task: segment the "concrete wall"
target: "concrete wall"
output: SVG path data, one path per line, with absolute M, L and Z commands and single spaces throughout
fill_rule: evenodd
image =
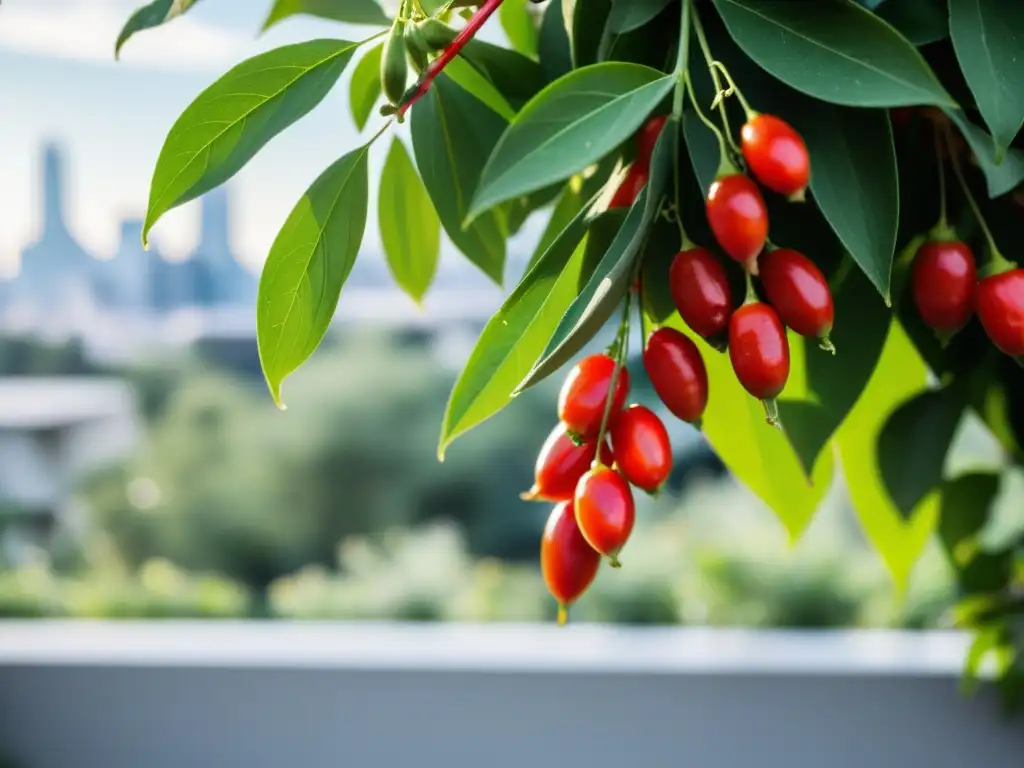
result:
M 691 768 L 1020 768 L 1024 763 L 1024 723 L 1004 721 L 990 695 L 964 700 L 956 689 L 966 638 L 957 634 L 809 633 L 574 627 L 281 624 L 94 624 L 0 623 L 0 751 L 22 768 L 378 768 L 686 767 Z

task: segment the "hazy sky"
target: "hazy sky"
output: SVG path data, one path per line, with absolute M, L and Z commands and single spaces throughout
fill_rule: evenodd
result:
M 100 255 L 109 255 L 117 245 L 120 218 L 143 215 L 153 166 L 168 129 L 185 106 L 220 74 L 244 58 L 271 47 L 316 36 L 362 40 L 375 30 L 302 18 L 288 19 L 260 38 L 256 34 L 272 0 L 203 0 L 189 14 L 162 28 L 138 35 L 126 44 L 119 63 L 112 56 L 114 38 L 130 11 L 145 0 L 3 0 L 0 10 L 0 94 L 4 113 L 0 125 L 0 261 L 12 263 L 18 250 L 35 235 L 38 225 L 38 190 L 36 186 L 42 141 L 53 137 L 66 146 L 68 194 L 71 224 L 82 243 Z M 348 111 L 346 82 L 353 67 L 319 108 L 273 141 L 231 182 L 236 211 L 235 242 L 243 260 L 259 264 L 293 204 L 326 165 L 358 144 L 357 132 Z M 154 229 L 153 241 L 172 256 L 186 253 L 195 239 L 196 209 L 191 204 L 168 214 Z M 378 141 L 374 170 L 379 173 L 387 141 Z M 378 243 L 375 215 L 368 224 L 367 237 Z M 492 19 L 484 36 L 493 39 L 501 35 Z M 370 118 L 368 135 L 380 125 L 380 118 Z

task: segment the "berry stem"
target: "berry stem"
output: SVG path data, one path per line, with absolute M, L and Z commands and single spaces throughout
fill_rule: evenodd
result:
M 679 167 L 680 162 L 679 151 L 679 141 L 676 144 L 676 155 L 674 159 L 673 173 L 674 191 L 674 208 L 673 213 L 680 235 L 680 250 L 688 250 L 695 246 L 694 242 L 690 240 L 685 230 L 681 213 L 682 209 L 681 202 L 681 187 Z
M 501 4 L 504 0 L 486 0 L 469 19 L 466 25 L 459 33 L 454 40 L 437 58 L 432 61 L 416 83 L 406 93 L 397 109 L 397 114 L 400 120 L 413 104 L 426 94 L 434 80 L 476 34 L 482 26 Z
M 745 113 L 747 121 L 754 119 L 759 113 L 751 107 L 739 88 L 725 65 L 721 61 L 713 60 L 710 66 L 720 71 L 722 75 L 727 81 L 728 87 L 726 91 L 720 93 L 716 98 L 725 99 L 732 95 L 735 95 Z
M 937 168 L 939 192 L 939 219 L 929 234 L 930 238 L 937 241 L 948 242 L 955 239 L 955 234 L 949 225 L 947 211 L 947 194 L 946 177 L 941 145 L 941 138 L 939 130 L 936 125 L 934 132 L 935 153 Z
M 745 283 L 746 289 L 745 294 L 744 305 L 756 303 L 759 301 L 754 284 L 752 272 L 749 269 L 745 271 Z
M 719 76 L 697 9 L 691 5 L 691 11 L 694 29 L 717 95 L 712 103 L 712 109 L 718 107 L 726 136 L 729 146 L 737 155 L 741 154 L 740 149 L 733 138 L 729 129 L 729 122 L 723 96 L 727 92 L 722 87 Z
M 691 102 L 698 117 L 705 126 L 714 133 L 719 144 L 720 156 L 720 163 L 715 178 L 722 178 L 739 172 L 732 161 L 722 132 L 704 113 L 700 106 L 694 90 L 691 79 L 687 75 L 686 82 Z
M 688 69 L 690 34 L 690 12 L 691 0 L 683 0 L 681 12 L 679 44 L 675 70 L 676 80 L 673 102 L 673 113 L 677 118 L 682 119 L 685 92 L 688 75 Z
M 769 398 L 762 401 L 766 416 L 766 422 L 772 426 L 781 429 L 782 427 L 776 398 Z
M 973 213 L 983 233 L 989 248 L 989 262 L 983 271 L 986 276 L 1008 271 L 1015 266 L 1003 256 L 973 194 L 970 190 L 963 173 L 959 160 L 952 143 L 948 126 L 945 129 L 946 144 L 950 154 L 952 167 L 962 190 Z
M 608 426 L 620 374 L 628 352 L 631 298 L 631 293 L 627 290 L 623 305 L 623 310 L 617 335 L 616 346 L 615 363 L 610 381 L 596 443 L 598 450 L 595 456 L 594 467 L 603 465 L 600 448 L 604 445 L 604 441 Z
M 557 618 L 557 622 L 558 626 L 565 626 L 568 621 L 568 608 L 563 604 L 559 603 L 558 607 Z

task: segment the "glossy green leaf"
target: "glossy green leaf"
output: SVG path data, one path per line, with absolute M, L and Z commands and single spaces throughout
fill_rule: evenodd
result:
M 779 403 L 780 413 L 788 437 L 805 470 L 810 473 L 817 460 L 864 391 L 874 372 L 887 339 L 891 322 L 891 313 L 866 277 L 852 268 L 839 285 L 833 287 L 836 323 L 830 336 L 838 351 L 835 357 L 820 350 L 816 339 L 791 338 L 791 348 L 802 347 L 805 371 L 804 392 L 798 400 L 785 393 Z M 826 254 L 807 250 L 820 265 Z
M 365 228 L 368 200 L 367 145 L 344 156 L 327 168 L 299 200 L 274 241 L 261 275 L 257 304 L 257 341 L 262 368 L 275 401 L 282 408 L 281 383 L 310 356 L 322 340 L 333 317 L 341 291 L 359 252 Z
M 1001 162 L 997 164 L 994 157 L 993 140 L 988 133 L 971 122 L 961 110 L 946 109 L 945 112 L 957 126 L 977 158 L 981 169 L 985 176 L 990 198 L 998 197 L 1008 192 L 1024 182 L 1024 151 L 1014 148 L 1007 151 Z
M 946 0 L 886 0 L 876 11 L 878 15 L 898 30 L 914 45 L 921 46 L 941 40 L 949 36 L 949 15 Z
M 515 112 L 503 96 L 487 78 L 465 60 L 457 56 L 445 68 L 445 74 L 460 87 L 469 93 L 507 121 L 513 120 Z
M 387 262 L 396 282 L 417 304 L 421 302 L 436 273 L 440 249 L 440 222 L 428 195 L 402 142 L 396 138 L 393 142 L 383 169 L 379 192 L 378 212 L 381 238 Z
M 1001 0 L 949 0 L 949 21 L 952 40 L 961 68 L 981 113 L 995 140 L 995 160 L 999 162 L 1024 123 L 1024 3 Z
M 131 15 L 118 35 L 115 45 L 115 59 L 119 57 L 120 52 L 125 43 L 136 33 L 162 25 L 182 15 L 195 5 L 198 0 L 155 0 L 139 8 Z
M 547 85 L 549 79 L 539 63 L 516 51 L 490 44 L 473 38 L 466 44 L 460 55 L 489 80 L 508 102 L 517 110 L 521 107 Z
M 480 169 L 507 125 L 501 117 L 442 73 L 427 94 L 411 109 L 411 132 L 417 167 L 447 235 L 464 255 L 497 283 L 502 282 L 506 252 L 504 225 L 498 212 L 486 212 L 464 229 L 463 225 L 471 198 L 477 187 Z
M 701 429 L 716 453 L 735 476 L 775 512 L 791 540 L 795 540 L 809 524 L 831 481 L 834 464 L 832 451 L 823 451 L 815 462 L 810 480 L 785 433 L 767 424 L 763 407 L 742 388 L 735 376 L 728 355 L 717 351 L 690 330 L 676 313 L 663 324 L 683 332 L 696 343 L 705 362 L 709 380 L 709 401 L 701 423 Z M 802 398 L 800 367 L 803 350 L 795 349 L 791 377 L 784 396 L 792 398 Z
M 929 494 L 916 508 L 909 520 L 905 520 L 887 492 L 878 462 L 876 443 L 890 414 L 897 405 L 926 386 L 927 370 L 902 328 L 893 322 L 882 355 L 867 387 L 837 433 L 836 439 L 851 501 L 867 537 L 879 553 L 898 587 L 904 589 L 911 570 L 933 531 L 937 521 L 940 492 Z
M 538 46 L 539 61 L 542 69 L 549 81 L 554 81 L 572 70 L 572 62 L 570 42 L 563 16 L 562 2 L 553 1 L 549 3 L 542 21 Z
M 598 59 L 598 52 L 612 5 L 612 0 L 563 0 L 563 14 L 571 30 L 571 45 L 573 65 L 577 69 L 596 63 Z
M 585 251 L 586 219 L 582 208 L 554 239 L 484 329 L 451 394 L 445 414 L 439 446 L 439 457 L 443 459 L 445 451 L 454 439 L 497 413 L 512 400 L 514 390 L 539 357 L 565 311 L 577 296 Z
M 623 33 L 639 28 L 653 19 L 670 4 L 671 0 L 615 0 L 608 18 L 608 28 L 614 33 Z
M 616 62 L 599 64 L 575 71 L 544 89 L 522 109 L 498 143 L 483 170 L 479 189 L 469 212 L 475 216 L 499 203 L 565 179 L 603 157 L 636 132 L 674 84 L 674 78 L 647 67 Z
M 956 566 L 961 567 L 976 554 L 974 549 L 964 552 L 963 544 L 969 543 L 979 535 L 987 523 L 995 500 L 1000 490 L 1001 479 L 999 475 L 987 472 L 970 472 L 945 482 L 943 487 L 938 530 L 940 539 Z
M 652 157 L 650 180 L 634 204 L 585 285 L 560 322 L 541 359 L 518 386 L 516 393 L 531 387 L 556 371 L 580 351 L 597 333 L 614 313 L 628 289 L 635 263 L 672 182 L 674 168 L 678 153 L 680 130 L 679 122 L 670 118 L 659 138 Z
M 176 121 L 162 147 L 151 182 L 149 202 L 143 232 L 144 241 L 153 225 L 168 210 L 194 199 L 225 182 L 241 169 L 265 144 L 318 105 L 335 84 L 354 52 L 356 44 L 341 40 L 323 39 L 280 47 L 246 60 L 235 67 L 200 94 Z
M 966 406 L 966 398 L 958 388 L 948 386 L 940 389 L 927 390 L 904 402 L 891 413 L 878 439 L 878 460 L 884 484 L 897 509 L 904 515 L 909 515 L 927 495 L 936 490 L 942 483 L 946 456 Z
M 546 251 L 568 224 L 579 215 L 583 208 L 584 200 L 581 191 L 575 190 L 571 187 L 567 186 L 559 197 L 558 201 L 532 254 L 526 268 L 527 272 L 543 257 Z
M 811 3 L 780 0 L 713 0 L 736 43 L 766 71 L 796 89 L 822 100 L 842 105 L 864 107 L 891 107 L 924 104 L 955 106 L 954 102 L 916 49 L 899 33 L 871 12 L 847 0 L 817 0 Z
M 539 30 L 529 10 L 533 4 L 528 0 L 504 0 L 498 10 L 498 17 L 504 32 L 514 48 L 527 56 L 536 57 L 538 48 Z
M 899 193 L 896 157 L 889 120 L 885 112 L 878 110 L 858 110 L 819 103 L 805 113 L 800 125 L 813 160 L 811 191 L 820 209 L 854 260 L 888 302 L 890 298 L 890 281 L 899 217 Z
M 390 21 L 376 0 L 276 0 L 263 26 L 264 30 L 293 15 L 309 15 L 334 21 L 363 25 L 375 25 L 380 26 L 389 25 Z
M 363 130 L 381 94 L 380 68 L 383 45 L 379 44 L 368 50 L 354 69 L 349 89 L 350 108 L 355 122 L 359 130 Z

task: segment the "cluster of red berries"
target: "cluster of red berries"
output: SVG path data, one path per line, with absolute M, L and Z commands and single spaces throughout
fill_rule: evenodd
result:
M 541 560 L 545 582 L 558 603 L 562 622 L 569 606 L 593 583 L 603 555 L 615 566 L 635 523 L 635 506 L 631 485 L 654 494 L 667 478 L 672 466 L 670 442 L 664 424 L 649 408 L 636 404 L 623 408 L 630 388 L 629 373 L 608 354 L 588 356 L 572 369 L 561 390 L 558 409 L 560 422 L 548 437 L 536 462 L 534 485 L 523 498 L 555 502 L 542 539 Z M 781 394 L 789 374 L 790 355 L 785 325 L 803 335 L 819 338 L 827 350 L 834 317 L 833 298 L 823 275 L 810 259 L 793 249 L 771 247 L 766 251 L 768 220 L 766 204 L 754 180 L 739 171 L 716 179 L 707 194 L 706 215 L 720 248 L 745 267 L 749 278 L 758 275 L 768 302 L 759 301 L 749 282 L 747 302 L 735 309 L 724 265 L 706 247 L 685 247 L 674 257 L 668 277 L 670 292 L 680 316 L 695 333 L 718 346 L 727 343 L 733 368 L 744 389 L 767 404 Z M 644 368 L 658 396 L 672 414 L 686 422 L 698 423 L 708 403 L 708 375 L 699 349 L 689 337 L 670 327 L 660 327 L 647 338 L 643 354 Z M 762 185 L 794 201 L 802 201 L 809 178 L 809 156 L 801 136 L 785 122 L 770 115 L 756 115 L 742 128 L 742 149 L 746 164 Z M 638 131 L 636 158 L 611 200 L 610 208 L 631 206 L 648 180 L 654 146 L 668 118 L 656 116 Z
M 559 603 L 561 621 L 565 620 L 565 610 L 587 589 L 595 577 L 602 557 L 607 557 L 613 567 L 619 567 L 618 555 L 630 536 L 635 522 L 635 502 L 631 485 L 654 495 L 667 479 L 672 467 L 672 453 L 668 433 L 661 419 L 646 406 L 635 404 L 625 407 L 630 388 L 629 372 L 607 354 L 595 354 L 581 360 L 570 372 L 561 389 L 558 404 L 559 421 L 543 445 L 536 463 L 534 485 L 522 498 L 555 502 L 542 539 L 541 552 L 542 573 L 549 590 Z M 603 423 L 611 444 L 602 434 Z
M 1014 358 L 1024 357 L 1024 269 L 1006 264 L 1002 269 L 979 280 L 975 259 L 971 248 L 962 241 L 951 239 L 933 239 L 924 243 L 916 252 L 912 267 L 912 293 L 915 304 L 925 324 L 936 332 L 940 339 L 947 340 L 965 326 L 975 311 L 987 336 L 1000 351 Z

